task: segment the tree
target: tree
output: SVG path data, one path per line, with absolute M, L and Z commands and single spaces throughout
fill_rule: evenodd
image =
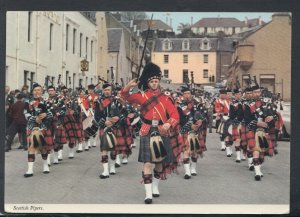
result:
M 182 33 L 185 29 L 189 29 L 190 28 L 190 24 L 186 23 L 187 24 L 181 23 L 180 23 L 177 29 L 179 31 Z
M 120 12 L 121 16 L 122 16 L 123 20 L 129 21 L 130 20 L 143 20 L 147 18 L 147 16 L 145 12 L 133 12 L 128 11 L 124 12 Z
M 192 28 L 185 28 L 187 29 L 183 29 L 183 31 L 175 36 L 178 38 L 195 38 L 199 37 L 199 35 L 194 33 L 191 29 Z

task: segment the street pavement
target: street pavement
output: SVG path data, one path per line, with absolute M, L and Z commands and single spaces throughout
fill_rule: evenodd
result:
M 145 196 L 144 187 L 141 183 L 142 164 L 137 162 L 138 146 L 134 149 L 128 164 L 117 168 L 117 174 L 105 180 L 99 178 L 102 168 L 100 161 L 100 155 L 99 144 L 88 152 L 76 153 L 74 159 L 67 159 L 68 147 L 64 147 L 64 158 L 59 165 L 51 165 L 49 174 L 43 174 L 41 156 L 37 154 L 34 169 L 34 177 L 24 179 L 23 175 L 27 169 L 27 152 L 16 149 L 19 144 L 14 144 L 11 151 L 5 154 L 5 204 L 142 204 Z M 290 142 L 279 142 L 279 154 L 271 158 L 266 158 L 262 168 L 264 176 L 261 181 L 254 181 L 254 172 L 248 170 L 248 166 L 246 161 L 235 163 L 235 153 L 230 159 L 220 149 L 219 137 L 213 128 L 213 133 L 207 133 L 207 151 L 204 157 L 198 161 L 197 166 L 198 175 L 188 180 L 183 179 L 184 173 L 182 165 L 178 170 L 179 174 L 168 175 L 166 182 L 161 180 L 160 189 L 161 197 L 153 199 L 155 204 L 288 204 L 290 188 Z

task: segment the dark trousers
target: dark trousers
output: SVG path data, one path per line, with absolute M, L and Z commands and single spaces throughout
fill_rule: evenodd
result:
M 20 125 L 13 122 L 12 122 L 6 132 L 6 136 L 5 145 L 10 148 L 14 138 L 17 133 L 20 133 L 21 137 L 21 144 L 24 148 L 27 147 L 27 140 L 26 129 L 26 125 Z

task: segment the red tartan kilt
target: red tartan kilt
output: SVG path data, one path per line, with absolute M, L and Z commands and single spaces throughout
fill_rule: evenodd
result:
M 250 149 L 253 149 L 254 148 L 256 144 L 255 137 L 255 132 L 251 131 L 247 128 L 246 129 L 246 134 L 247 144 Z
M 246 133 L 247 135 L 246 131 L 246 127 L 244 123 L 241 123 L 240 132 L 241 145 L 243 146 L 247 146 L 247 138 Z
M 51 151 L 53 148 L 53 137 L 50 129 L 46 129 L 48 130 L 42 130 L 42 134 L 44 135 L 44 139 L 46 144 L 45 143 L 45 147 L 47 151 Z M 27 137 L 28 147 L 32 146 L 31 145 L 30 136 L 32 132 L 32 130 L 27 130 Z M 43 153 L 42 149 L 41 152 Z
M 232 135 L 231 136 L 233 141 L 238 140 L 236 139 L 240 139 L 240 134 L 239 129 L 238 129 L 240 125 L 232 125 Z
M 82 135 L 83 137 L 82 130 L 80 128 L 79 120 L 78 122 L 76 121 L 73 115 L 65 115 L 64 120 L 64 125 L 67 136 L 68 139 L 70 143 L 74 143 L 82 140 Z
M 55 140 L 54 140 L 56 144 L 66 144 L 68 142 L 67 137 L 66 131 L 65 130 L 63 126 L 58 126 L 55 131 Z
M 130 150 L 130 146 L 133 142 L 132 135 L 130 133 L 128 128 L 122 127 L 117 128 L 119 129 L 114 130 L 114 132 L 116 136 L 117 141 L 116 150 L 119 154 L 120 152 L 125 153 L 126 151 L 126 153 Z

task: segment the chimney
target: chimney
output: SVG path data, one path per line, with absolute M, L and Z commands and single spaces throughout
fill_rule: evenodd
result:
M 261 16 L 259 16 L 258 21 L 259 22 L 258 25 L 262 25 L 262 21 Z
M 170 26 L 172 29 L 172 19 L 170 17 Z
M 249 18 L 245 17 L 245 25 L 248 25 L 248 19 Z
M 136 32 L 137 28 L 137 25 L 132 26 L 134 27 L 134 30 L 132 31 Z
M 133 20 L 130 20 L 130 28 L 134 27 L 133 26 Z
M 193 25 L 193 17 L 191 17 L 191 25 Z
M 137 30 L 137 35 L 139 38 L 140 34 L 140 30 Z

